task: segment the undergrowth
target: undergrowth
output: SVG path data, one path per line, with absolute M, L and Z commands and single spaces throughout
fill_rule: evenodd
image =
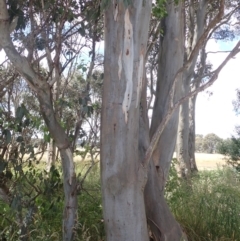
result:
M 166 186 L 165 196 L 170 207 L 173 213 L 188 237 L 188 241 L 240 241 L 240 175 L 229 168 L 220 169 L 215 171 L 201 171 L 191 179 L 191 183 L 187 183 L 179 178 L 175 166 L 174 161 L 170 171 L 170 176 Z M 38 196 L 35 200 L 35 212 L 33 219 L 28 228 L 28 240 L 42 240 L 47 241 L 62 240 L 62 213 L 64 200 L 61 181 L 61 170 L 53 170 L 53 173 L 47 185 L 53 185 L 54 191 L 50 193 L 47 191 Z M 91 170 L 83 183 L 78 198 L 79 209 L 78 210 L 78 224 L 76 230 L 76 241 L 101 241 L 105 240 L 102 213 L 100 183 L 99 166 L 95 165 Z M 19 214 L 27 211 L 16 209 L 17 204 L 7 205 L 0 201 L 0 241 L 13 241 L 20 240 L 20 232 L 18 222 Z M 84 177 L 84 170 L 86 167 L 81 164 L 77 166 L 77 173 L 81 173 L 78 178 Z M 34 179 L 29 175 L 28 179 L 37 181 L 37 178 L 42 176 L 36 171 Z M 39 185 L 47 184 L 39 181 Z M 41 189 L 48 190 L 46 187 Z
M 9 206 L 1 201 L 0 202 L 0 241 L 12 241 L 23 240 L 38 241 L 42 240 L 47 241 L 62 241 L 62 221 L 64 200 L 61 177 L 62 174 L 60 169 L 53 169 L 49 177 L 46 181 L 40 181 L 40 178 L 43 178 L 42 171 L 36 172 L 34 178 L 31 176 L 32 172 L 26 172 L 29 181 L 35 181 L 35 187 L 45 191 L 34 200 L 34 203 L 30 203 L 35 208 L 32 222 L 28 226 L 28 235 L 25 239 L 21 238 L 21 231 L 19 225 L 21 218 L 26 216 L 26 213 L 31 209 L 15 205 L 13 200 Z M 76 235 L 74 240 L 79 241 L 100 241 L 104 240 L 104 232 L 102 214 L 99 167 L 96 164 L 86 177 L 81 187 L 81 190 L 78 196 L 78 220 L 77 227 L 75 231 Z M 77 171 L 80 180 L 89 166 L 85 164 L 83 165 L 77 165 Z M 23 193 L 23 189 L 19 190 L 19 194 Z M 22 186 L 24 186 L 24 180 L 22 180 Z M 20 201 L 24 201 L 22 196 Z M 29 197 L 24 197 L 26 201 Z M 21 223 L 25 222 L 21 219 Z M 45 187 L 48 185 L 49 189 Z
M 240 239 L 240 174 L 229 168 L 219 169 L 215 171 L 201 171 L 190 180 L 190 183 L 183 180 L 178 177 L 174 164 L 172 165 L 170 179 L 167 185 L 165 194 L 170 207 L 174 215 L 187 235 L 190 241 L 239 241 Z

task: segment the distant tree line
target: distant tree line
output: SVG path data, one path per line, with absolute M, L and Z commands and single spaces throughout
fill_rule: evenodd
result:
M 224 140 L 220 138 L 220 137 L 213 133 L 211 133 L 204 136 L 205 135 L 196 134 L 195 141 L 196 148 L 196 152 L 204 153 L 208 153 L 212 154 L 215 153 L 219 153 L 219 146 Z

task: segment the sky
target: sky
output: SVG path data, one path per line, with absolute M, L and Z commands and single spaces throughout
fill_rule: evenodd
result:
M 234 129 L 236 125 L 240 125 L 240 116 L 236 116 L 235 112 L 233 111 L 233 107 L 232 102 L 236 97 L 236 89 L 240 87 L 240 54 L 238 54 L 235 59 L 230 60 L 228 64 L 224 67 L 215 83 L 209 88 L 205 91 L 199 94 L 197 98 L 196 109 L 196 133 L 205 135 L 209 133 L 214 133 L 220 137 L 224 139 L 230 137 L 234 134 Z M 207 47 L 207 51 L 231 50 L 237 42 L 217 42 L 211 39 Z M 209 59 L 215 69 L 222 61 L 226 57 L 227 53 L 217 53 L 215 54 L 209 54 Z M 212 95 L 209 94 L 210 91 Z

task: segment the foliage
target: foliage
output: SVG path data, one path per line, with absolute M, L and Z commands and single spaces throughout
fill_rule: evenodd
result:
M 222 141 L 222 139 L 215 134 L 214 133 L 210 133 L 205 136 L 201 135 L 196 135 L 195 140 L 195 144 L 196 152 L 210 153 L 210 154 L 214 153 L 218 153 L 219 151 L 219 146 Z
M 179 177 L 173 161 L 168 182 L 166 186 L 165 195 L 172 211 L 187 235 L 189 240 L 194 241 L 210 241 L 214 240 L 218 241 L 227 240 L 234 241 L 240 239 L 239 222 L 240 204 L 240 186 L 239 182 L 240 178 L 239 174 L 228 168 L 222 170 L 201 172 L 191 180 L 191 188 Z M 61 240 L 61 219 L 63 204 L 63 200 L 61 184 L 61 170 L 52 168 L 48 181 L 49 183 L 48 187 L 54 187 L 54 183 L 58 183 L 54 189 L 47 189 L 36 200 L 37 206 L 32 223 L 29 226 L 29 240 Z M 104 240 L 104 233 L 101 202 L 100 187 L 99 165 L 95 165 L 86 179 L 82 187 L 78 197 L 79 209 L 78 213 L 79 221 L 76 229 L 77 236 L 76 240 L 83 241 L 87 240 L 100 241 Z M 9 240 L 18 240 L 19 236 L 19 228 L 16 219 L 16 212 L 9 206 L 0 201 L 1 218 L 0 227 L 2 238 Z M 89 164 L 77 163 L 77 173 L 81 173 L 81 178 L 84 174 Z M 36 185 L 43 191 L 46 187 L 44 183 L 38 178 L 34 180 Z M 26 176 L 29 180 L 33 180 L 29 168 Z M 42 176 L 41 168 L 37 173 L 37 177 Z
M 203 152 L 203 135 L 196 134 L 195 137 L 195 151 L 197 152 L 201 152 L 199 153 Z
M 209 153 L 216 153 L 218 144 L 220 143 L 221 139 L 222 138 L 219 138 L 216 134 L 212 133 L 209 133 L 211 134 L 207 134 L 204 138 L 203 143 L 203 148 L 204 152 Z
M 157 0 L 156 3 L 153 3 L 153 7 L 152 10 L 153 16 L 159 19 L 161 19 L 167 15 L 166 5 L 167 1 L 168 0 Z
M 239 216 L 240 210 L 240 184 L 239 182 L 240 178 L 239 174 L 228 168 L 221 170 L 200 172 L 197 176 L 193 177 L 191 181 L 191 186 L 184 181 L 178 178 L 175 171 L 171 170 L 170 178 L 167 185 L 166 194 L 165 194 L 168 202 L 173 213 L 187 235 L 189 240 L 194 241 L 212 241 L 229 240 L 233 241 L 240 240 L 240 232 L 239 228 L 240 224 Z M 176 169 L 173 165 L 171 169 Z
M 12 241 L 19 240 L 21 233 L 21 226 L 19 226 L 20 219 L 26 220 L 27 214 L 31 217 L 31 221 L 28 226 L 27 235 L 27 240 L 61 240 L 61 232 L 62 224 L 61 219 L 64 202 L 63 200 L 61 170 L 57 168 L 52 168 L 48 176 L 41 166 L 27 168 L 24 177 L 18 179 L 18 197 L 22 199 L 13 199 L 10 206 L 0 201 L 1 218 L 0 227 L 0 240 L 8 240 Z M 78 214 L 79 219 L 76 231 L 77 236 L 76 240 L 83 241 L 89 240 L 98 241 L 103 240 L 104 235 L 101 203 L 99 170 L 97 166 L 95 166 L 85 180 L 78 197 L 78 201 L 79 205 Z M 78 163 L 78 171 L 81 171 L 80 177 L 84 174 L 87 166 Z M 31 200 L 31 207 L 22 205 L 25 203 L 30 203 Z M 26 189 L 31 193 L 31 199 L 27 194 Z M 38 196 L 34 190 L 35 189 L 39 191 Z M 14 175 L 13 180 L 16 179 Z
M 222 141 L 218 148 L 220 153 L 224 155 L 225 155 L 228 160 L 229 165 L 230 164 L 239 171 L 240 171 L 240 133 L 237 131 L 237 136 L 232 136 L 232 138 L 228 139 Z
M 15 109 L 13 114 L 4 104 L 2 100 L 0 111 L 0 212 L 1 216 L 0 229 L 0 240 L 19 240 L 21 236 L 27 236 L 27 240 L 61 240 L 62 212 L 64 204 L 64 196 L 62 190 L 63 186 L 62 179 L 62 170 L 58 168 L 52 167 L 49 173 L 44 170 L 44 164 L 41 160 L 44 154 L 46 145 L 40 141 L 35 139 L 36 133 L 43 133 L 43 136 L 49 135 L 45 126 L 38 115 L 31 115 L 38 112 L 34 108 L 29 111 L 23 103 Z M 86 173 L 86 169 L 90 171 L 89 164 L 80 170 L 78 181 L 80 186 L 79 191 L 79 201 L 80 207 L 78 211 L 79 218 L 79 222 L 77 226 L 77 240 L 87 240 L 92 236 L 91 240 L 102 240 L 95 235 L 103 236 L 103 229 L 101 209 L 100 185 L 96 186 L 96 182 L 99 182 L 99 175 Z M 94 155 L 95 151 L 90 146 L 87 150 Z M 94 188 L 92 188 L 92 183 L 94 179 Z M 27 106 L 33 107 L 26 102 Z M 12 103 L 9 98 L 7 102 Z M 83 208 L 80 206 L 83 201 Z

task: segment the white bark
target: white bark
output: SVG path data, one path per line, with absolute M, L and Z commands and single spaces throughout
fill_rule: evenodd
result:
M 141 62 L 141 55 L 145 56 L 151 10 L 151 5 L 150 1 L 140 1 L 134 0 L 127 8 L 123 2 L 118 2 L 116 11 L 114 2 L 108 5 L 105 14 L 105 54 L 103 97 L 102 112 L 101 147 L 101 172 L 104 220 L 107 241 L 123 240 L 128 241 L 133 240 L 144 241 L 148 240 L 148 234 L 143 193 L 145 182 L 145 177 L 146 171 L 141 164 L 138 153 L 139 109 L 137 103 L 138 88 L 140 81 L 142 65 Z
M 153 234 L 154 240 L 159 241 L 173 240 L 178 241 L 183 240 L 184 235 L 179 225 L 172 215 L 164 198 L 164 187 L 166 182 L 175 145 L 176 139 L 178 119 L 178 110 L 173 114 L 169 115 L 168 111 L 170 107 L 171 97 L 170 93 L 176 73 L 183 66 L 184 39 L 183 28 L 184 30 L 182 2 L 178 6 L 173 2 L 169 0 L 167 7 L 168 16 L 164 20 L 163 39 L 161 43 L 161 52 L 159 58 L 158 76 L 156 94 L 156 98 L 153 111 L 152 122 L 150 132 L 151 143 L 156 142 L 156 146 L 152 145 L 154 152 L 152 158 L 150 158 L 150 164 L 148 172 L 148 178 L 145 190 L 145 199 L 148 223 Z M 173 104 L 181 97 L 181 75 L 180 78 L 174 89 Z M 148 146 L 146 156 L 146 161 L 150 156 L 151 150 Z M 163 124 L 159 132 L 159 123 Z M 158 141 L 156 133 L 160 134 Z
M 167 9 L 168 15 L 165 20 L 165 26 L 163 40 L 161 43 L 161 53 L 159 59 L 158 75 L 155 104 L 154 104 L 152 120 L 150 132 L 150 138 L 153 138 L 160 123 L 163 122 L 164 118 L 167 114 L 171 99 L 170 93 L 176 73 L 183 66 L 184 46 L 184 35 L 183 30 L 184 28 L 182 2 L 178 6 L 170 0 Z M 159 174 L 163 182 L 160 184 L 164 186 L 167 179 L 171 161 L 175 146 L 178 120 L 178 110 L 171 117 L 162 132 L 153 153 L 153 159 Z M 173 102 L 175 103 L 181 96 L 181 76 L 175 87 L 174 92 L 174 97 Z

